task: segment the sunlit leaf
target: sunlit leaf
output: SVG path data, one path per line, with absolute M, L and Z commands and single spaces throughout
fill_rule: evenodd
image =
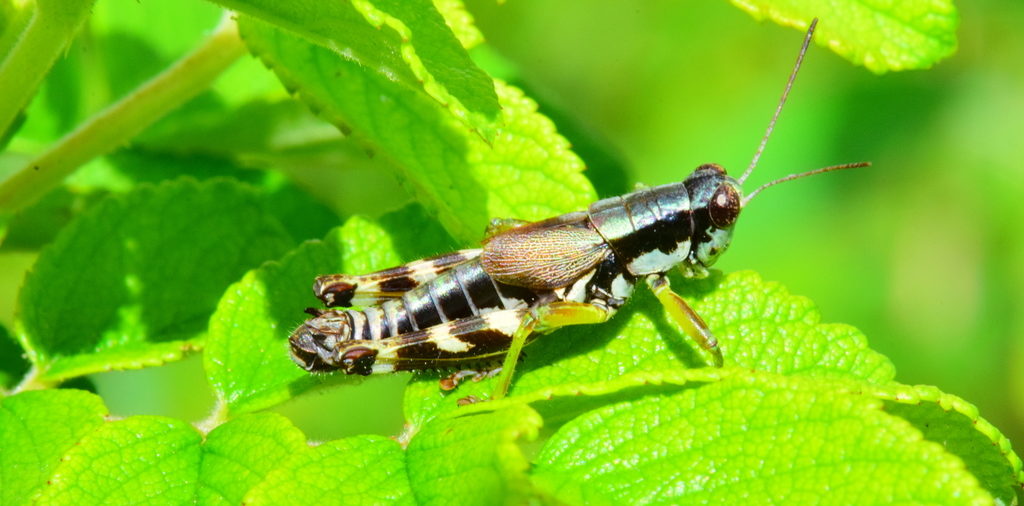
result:
M 413 437 L 406 452 L 410 484 L 418 502 L 422 504 L 467 504 L 524 503 L 532 493 L 526 474 L 529 464 L 520 446 L 535 439 L 542 422 L 537 413 L 527 406 L 519 405 L 480 415 L 436 420 L 428 424 Z
M 302 449 L 289 458 L 276 463 L 276 469 L 246 495 L 244 505 L 297 505 L 322 503 L 328 498 L 335 503 L 352 505 L 399 504 L 416 504 L 409 489 L 404 453 L 397 442 L 380 436 L 357 436 Z
M 516 89 L 497 82 L 497 92 L 503 112 L 493 124 L 493 141 L 488 141 L 467 127 L 447 109 L 422 92 L 402 86 L 332 52 L 255 19 L 244 17 L 239 22 L 246 44 L 277 73 L 283 82 L 314 110 L 390 162 L 418 201 L 439 218 L 448 231 L 465 244 L 477 242 L 491 217 L 542 218 L 584 208 L 594 197 L 593 189 L 580 172 L 584 167 L 546 118 L 536 113 L 536 105 Z
M 941 445 L 927 441 L 908 422 L 884 413 L 880 400 L 816 389 L 812 378 L 761 378 L 754 384 L 729 380 L 677 394 L 623 402 L 590 412 L 563 426 L 550 440 L 538 458 L 535 479 L 562 501 L 613 504 L 657 501 L 734 503 L 766 501 L 848 503 L 939 502 L 980 503 L 992 500 L 959 459 L 944 451 Z
M 25 504 L 32 496 L 34 491 L 45 484 L 55 468 L 61 463 L 61 457 L 81 439 L 103 423 L 106 410 L 101 400 L 94 395 L 76 390 L 58 390 L 54 391 L 31 391 L 0 400 L 0 460 L 0 504 Z
M 847 59 L 877 73 L 930 67 L 954 53 L 957 47 L 956 34 L 959 18 L 952 0 L 915 0 L 896 2 L 884 0 L 847 0 L 833 1 L 811 0 L 730 0 L 736 5 L 759 19 L 768 18 L 780 24 L 805 29 L 816 16 L 819 22 L 815 37 L 818 43 L 826 46 Z

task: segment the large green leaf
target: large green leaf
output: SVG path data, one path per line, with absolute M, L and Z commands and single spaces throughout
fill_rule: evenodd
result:
M 421 91 L 413 90 L 330 51 L 253 18 L 242 16 L 239 22 L 242 34 L 250 49 L 270 66 L 290 89 L 325 118 L 351 134 L 373 152 L 392 163 L 402 182 L 410 186 L 416 198 L 439 218 L 450 234 L 465 243 L 478 241 L 490 217 L 511 217 L 539 219 L 583 208 L 594 199 L 594 191 L 581 173 L 583 166 L 546 118 L 536 113 L 536 105 L 515 88 L 496 83 L 502 114 L 489 128 L 494 130 L 493 141 L 486 141 L 479 133 L 466 127 L 455 114 Z
M 815 387 L 814 379 L 760 376 L 755 381 L 729 380 L 673 395 L 657 395 L 603 407 L 567 423 L 551 438 L 538 458 L 534 474 L 537 483 L 563 501 L 609 504 L 649 502 L 676 503 L 820 502 L 837 504 L 908 503 L 980 504 L 993 501 L 959 459 L 925 438 L 905 420 L 885 414 L 881 401 Z
M 921 431 L 925 438 L 940 444 L 949 452 L 962 460 L 967 468 L 990 494 L 1003 504 L 1020 503 L 1024 498 L 1024 465 L 1019 457 L 1013 452 L 1009 440 L 989 422 L 980 416 L 976 407 L 960 398 L 940 391 L 936 387 L 895 385 L 890 384 L 867 389 L 871 396 L 886 400 L 885 411 L 905 419 Z
M 877 73 L 892 71 L 927 68 L 954 53 L 957 47 L 956 33 L 959 19 L 953 0 L 911 0 L 896 2 L 885 0 L 730 0 L 736 5 L 758 19 L 767 18 L 784 25 L 805 29 L 816 16 L 819 22 L 815 37 L 818 42 L 856 64 L 862 65 Z
M 62 458 L 36 500 L 41 504 L 126 504 L 183 504 L 194 500 L 202 456 L 201 435 L 185 422 L 162 417 L 138 416 L 101 425 L 83 438 Z
M 184 352 L 200 347 L 207 321 L 225 287 L 248 269 L 285 251 L 293 242 L 277 221 L 267 213 L 257 192 L 237 183 L 217 179 L 206 183 L 185 180 L 156 186 L 142 185 L 128 195 L 108 199 L 63 230 L 55 242 L 44 250 L 26 279 L 19 297 L 18 336 L 36 370 L 36 379 L 45 382 L 116 368 L 138 368 L 180 358 Z

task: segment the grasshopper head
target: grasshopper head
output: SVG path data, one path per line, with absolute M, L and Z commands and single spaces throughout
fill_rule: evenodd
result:
M 707 270 L 727 248 L 731 242 L 733 226 L 737 221 L 742 205 L 742 195 L 739 182 L 727 174 L 724 168 L 716 164 L 704 164 L 699 167 L 683 181 L 689 195 L 692 215 L 693 234 L 689 253 L 682 263 L 682 270 L 686 277 L 704 277 L 708 274 Z

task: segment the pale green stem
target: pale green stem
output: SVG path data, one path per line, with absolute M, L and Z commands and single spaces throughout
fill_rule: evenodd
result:
M 204 434 L 207 434 L 228 420 L 229 416 L 229 410 L 226 401 L 218 395 L 213 408 L 208 416 L 204 419 L 194 423 L 195 428 Z
M 59 382 L 44 381 L 40 377 L 40 371 L 37 366 L 32 366 L 23 378 L 21 382 L 12 389 L 9 393 L 13 395 L 24 391 L 54 388 Z
M 197 48 L 169 68 L 96 115 L 0 183 L 0 215 L 12 213 L 29 205 L 55 187 L 78 167 L 96 157 L 112 151 L 121 146 L 154 122 L 208 88 L 214 79 L 246 52 L 237 30 L 237 26 L 229 12 L 212 34 Z
M 11 127 L 18 114 L 28 103 L 52 65 L 70 44 L 75 34 L 88 17 L 95 0 L 39 0 L 35 2 L 15 2 L 12 6 L 15 13 L 0 44 L 0 59 L 0 136 Z

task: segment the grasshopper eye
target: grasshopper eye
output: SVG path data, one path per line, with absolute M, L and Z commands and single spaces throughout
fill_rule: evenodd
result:
M 737 218 L 741 208 L 741 200 L 739 194 L 735 188 L 728 184 L 722 184 L 716 190 L 709 202 L 709 211 L 711 220 L 714 225 L 720 228 L 725 228 L 733 225 Z

